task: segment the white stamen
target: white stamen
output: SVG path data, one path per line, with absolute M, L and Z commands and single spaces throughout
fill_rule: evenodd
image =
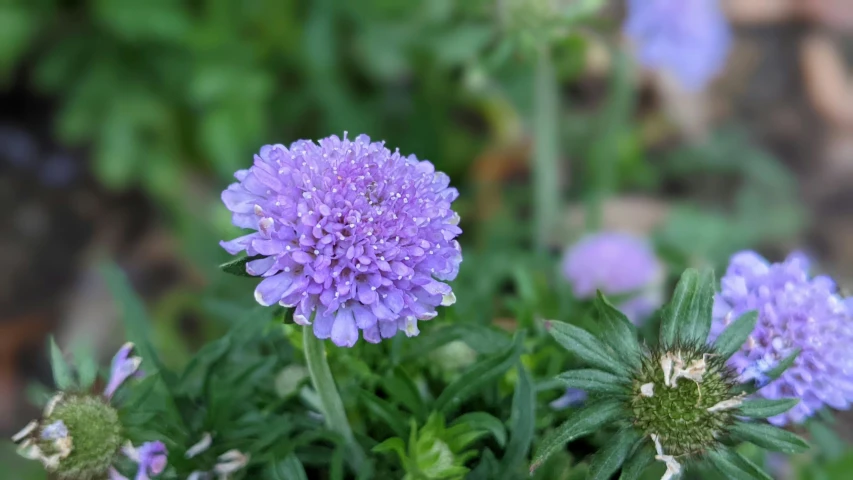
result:
M 711 407 L 707 408 L 707 412 L 715 412 L 734 409 L 739 407 L 743 402 L 742 398 L 738 397 L 733 399 L 726 400 L 719 402 Z
M 641 395 L 647 397 L 653 397 L 654 393 L 654 382 L 650 382 L 645 384 L 641 385 L 640 390 Z
M 202 437 L 200 441 L 195 444 L 188 449 L 185 454 L 185 458 L 189 459 L 194 457 L 199 454 L 207 450 L 210 446 L 212 442 L 212 436 L 209 432 L 205 432 Z
M 18 443 L 28 436 L 36 429 L 38 425 L 38 421 L 31 421 L 20 431 L 13 436 L 11 440 L 15 443 Z

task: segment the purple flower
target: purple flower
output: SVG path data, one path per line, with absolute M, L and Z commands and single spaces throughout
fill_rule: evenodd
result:
M 576 388 L 567 388 L 565 394 L 549 403 L 550 407 L 555 410 L 562 410 L 571 407 L 576 407 L 582 405 L 586 400 L 588 396 L 587 392 L 584 390 Z
M 263 256 L 246 264 L 247 273 L 264 278 L 255 290 L 255 299 L 265 307 L 275 303 L 295 308 L 294 321 L 301 325 L 313 324 L 313 332 L 320 339 L 330 338 L 338 346 L 354 346 L 361 331 L 366 341 L 376 343 L 403 330 L 410 336 L 418 333 L 417 321 L 435 318 L 437 305 L 451 305 L 455 300 L 450 286 L 442 281 L 455 279 L 462 257 L 456 237 L 461 233 L 458 216 L 451 207 L 459 192 L 450 186 L 448 176 L 435 170 L 432 163 L 391 151 L 363 134 L 350 141 L 345 134 L 343 139 L 333 136 L 315 142 L 300 140 L 288 147 L 272 144 L 262 147 L 251 168 L 234 174 L 238 181 L 222 193 L 224 203 L 232 212 L 234 225 L 256 231 L 220 245 L 233 255 L 245 250 L 249 256 Z
M 721 280 L 721 291 L 715 299 L 713 324 L 711 335 L 714 339 L 738 316 L 750 310 L 759 311 L 757 326 L 746 343 L 728 362 L 740 374 L 743 381 L 753 380 L 761 387 L 757 394 L 769 399 L 799 398 L 800 402 L 787 413 L 769 418 L 771 423 L 780 426 L 790 423 L 799 424 L 825 406 L 847 410 L 853 397 L 853 320 L 846 302 L 837 294 L 834 282 L 826 276 L 809 277 L 807 260 L 801 254 L 792 254 L 784 262 L 771 264 L 756 253 L 747 251 L 733 255 L 725 276 Z M 800 352 L 793 365 L 776 380 L 768 382 L 767 372 L 798 348 Z
M 168 453 L 164 444 L 158 440 L 153 442 L 145 442 L 138 448 L 133 447 L 129 443 L 121 450 L 125 455 L 137 464 L 137 472 L 133 480 L 149 480 L 151 475 L 158 475 L 164 471 L 167 464 L 167 457 Z M 113 468 L 110 471 L 110 480 L 129 480 Z
M 110 400 L 115 392 L 127 378 L 134 375 L 139 369 L 142 359 L 139 357 L 130 356 L 135 346 L 131 342 L 127 342 L 121 347 L 112 360 L 110 376 L 106 387 L 104 391 L 104 396 Z
M 635 323 L 645 319 L 660 306 L 662 299 L 659 289 L 663 274 L 663 269 L 650 245 L 641 239 L 627 234 L 612 232 L 601 232 L 584 237 L 568 249 L 564 257 L 562 267 L 564 276 L 571 284 L 575 297 L 582 299 L 594 298 L 597 289 L 610 296 L 632 296 L 619 307 Z
M 701 90 L 723 68 L 731 45 L 731 33 L 717 0 L 627 0 L 627 17 L 624 27 L 625 34 L 636 43 L 638 60 L 644 67 L 668 71 L 688 90 Z

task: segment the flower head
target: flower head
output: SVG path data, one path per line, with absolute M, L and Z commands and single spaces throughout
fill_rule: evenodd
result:
M 251 168 L 236 172 L 237 181 L 221 194 L 225 204 L 232 212 L 234 225 L 256 231 L 220 245 L 233 255 L 243 251 L 256 258 L 246 264 L 246 273 L 263 278 L 255 290 L 255 299 L 262 305 L 278 304 L 295 308 L 294 321 L 305 326 L 313 322 L 313 332 L 319 339 L 331 338 L 337 346 L 353 346 L 361 335 L 373 344 L 402 330 L 411 336 L 418 333 L 417 321 L 436 317 L 436 306 L 452 304 L 455 299 L 450 286 L 442 281 L 455 279 L 461 260 L 461 248 L 455 239 L 460 233 L 458 216 L 450 207 L 458 195 L 445 174 L 436 171 L 430 162 L 393 152 L 363 134 L 353 140 L 332 136 L 316 142 L 300 140 L 289 146 L 269 145 L 262 147 Z
M 667 71 L 675 76 L 685 89 L 700 90 L 723 68 L 731 43 L 731 32 L 717 0 L 627 0 L 628 13 L 624 28 L 625 32 L 636 44 L 638 60 L 645 67 Z
M 837 294 L 834 282 L 825 276 L 811 277 L 808 272 L 808 262 L 801 254 L 790 255 L 784 262 L 771 264 L 754 252 L 743 252 L 733 255 L 726 274 L 721 281 L 721 291 L 715 299 L 713 337 L 717 335 L 737 316 L 749 310 L 758 310 L 758 323 L 741 349 L 728 362 L 741 376 L 742 381 L 752 380 L 761 387 L 757 394 L 769 399 L 799 398 L 800 402 L 788 412 L 768 419 L 775 424 L 800 423 L 825 406 L 837 409 L 848 409 L 853 398 L 853 321 L 844 300 Z M 799 354 L 792 365 L 777 380 L 769 381 L 766 373 L 798 350 Z
M 11 439 L 19 445 L 19 452 L 27 458 L 40 461 L 46 469 L 60 479 L 101 478 L 108 476 L 118 479 L 124 478 L 111 467 L 125 439 L 118 412 L 111 403 L 113 395 L 126 379 L 137 373 L 142 359 L 131 355 L 134 347 L 132 343 L 126 343 L 113 358 L 111 372 L 107 386 L 102 395 L 58 392 L 46 405 L 41 419 L 33 421 Z M 143 453 L 142 458 L 147 458 L 150 472 L 157 473 L 164 468 L 155 452 Z M 141 480 L 148 476 L 136 476 Z
M 669 305 L 663 309 L 659 344 L 652 348 L 640 344 L 635 327 L 600 294 L 595 301 L 603 326 L 594 334 L 567 323 L 547 320 L 545 327 L 558 343 L 571 351 L 591 368 L 566 371 L 555 379 L 566 387 L 585 390 L 590 399 L 541 442 L 530 467 L 531 473 L 568 441 L 613 426 L 618 428 L 613 437 L 590 462 L 590 472 L 594 478 L 611 478 L 625 463 L 623 476 L 635 477 L 637 466 L 644 466 L 654 460 L 663 463 L 665 470 L 661 480 L 672 480 L 695 464 L 705 464 L 726 474 L 726 478 L 756 478 L 753 465 L 731 447 L 739 441 L 747 440 L 767 449 L 795 453 L 809 448 L 806 443 L 791 433 L 754 420 L 785 412 L 797 401 L 788 400 L 746 400 L 736 374 L 726 361 L 745 340 L 754 325 L 755 315 L 744 315 L 713 342 L 708 342 L 712 319 L 714 281 L 713 272 L 690 270 L 683 274 Z
M 563 274 L 571 284 L 576 297 L 584 299 L 594 298 L 597 290 L 601 290 L 604 294 L 614 296 L 631 296 L 620 306 L 634 323 L 646 319 L 662 302 L 660 287 L 663 276 L 663 268 L 650 245 L 643 240 L 628 234 L 613 232 L 602 232 L 584 237 L 566 251 L 562 265 Z

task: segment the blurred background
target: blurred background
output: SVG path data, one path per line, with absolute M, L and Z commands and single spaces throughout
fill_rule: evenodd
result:
M 847 0 L 730 0 L 721 2 L 735 35 L 720 74 L 702 90 L 685 89 L 665 73 L 638 66 L 622 28 L 625 12 L 623 1 L 587 0 L 312 0 L 148 0 L 7 0 L 0 3 L 0 436 L 9 436 L 39 411 L 27 399 L 51 385 L 45 339 L 53 332 L 61 345 L 80 337 L 106 361 L 124 338 L 111 297 L 97 268 L 106 260 L 119 263 L 148 304 L 167 360 L 177 363 L 227 325 L 228 311 L 214 303 L 226 297 L 251 305 L 250 284 L 220 275 L 216 266 L 227 259 L 217 241 L 236 236 L 219 196 L 236 169 L 246 168 L 261 145 L 361 132 L 432 162 L 459 187 L 465 258 L 459 282 L 477 282 L 477 265 L 496 270 L 515 252 L 560 252 L 588 229 L 617 229 L 651 237 L 673 273 L 689 265 L 712 264 L 722 269 L 731 252 L 754 247 L 774 260 L 794 248 L 804 249 L 843 285 L 853 278 L 853 34 L 853 4 Z M 477 310 L 476 301 L 459 296 L 461 312 Z M 481 313 L 506 322 L 500 304 Z

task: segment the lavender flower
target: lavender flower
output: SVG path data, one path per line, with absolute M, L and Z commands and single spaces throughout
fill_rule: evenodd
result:
M 276 303 L 295 308 L 294 321 L 301 325 L 313 324 L 313 333 L 320 339 L 330 338 L 337 346 L 352 346 L 358 341 L 360 329 L 366 341 L 376 343 L 403 330 L 410 336 L 418 334 L 417 320 L 427 320 L 437 316 L 436 307 L 456 301 L 450 286 L 442 281 L 455 279 L 462 257 L 456 237 L 460 234 L 458 215 L 450 208 L 459 193 L 449 186 L 449 177 L 435 170 L 432 163 L 391 151 L 363 134 L 350 141 L 345 134 L 343 139 L 333 136 L 315 142 L 300 140 L 290 146 L 272 145 L 263 146 L 250 169 L 236 172 L 237 181 L 221 194 L 224 203 L 232 212 L 234 225 L 257 231 L 220 245 L 233 255 L 245 250 L 249 256 L 263 256 L 246 264 L 246 272 L 263 278 L 255 291 L 255 299 L 265 307 Z
M 799 424 L 825 406 L 847 410 L 853 397 L 853 320 L 848 307 L 837 293 L 834 282 L 826 276 L 809 277 L 807 260 L 800 254 L 790 255 L 784 262 L 771 264 L 756 253 L 747 251 L 734 255 L 721 282 L 721 292 L 715 299 L 712 338 L 716 338 L 724 328 L 741 314 L 756 309 L 759 314 L 757 326 L 746 343 L 729 361 L 744 380 L 755 380 L 761 388 L 757 394 L 769 399 L 799 398 L 800 402 L 787 413 L 769 418 L 770 423 L 780 426 L 790 423 Z M 797 349 L 801 350 L 793 365 L 777 379 L 768 383 L 766 373 Z
M 724 66 L 731 43 L 731 33 L 717 0 L 627 0 L 628 15 L 624 27 L 625 34 L 636 43 L 638 60 L 644 67 L 671 72 L 683 86 L 690 90 L 701 90 Z
M 662 302 L 660 287 L 663 276 L 663 269 L 651 247 L 643 240 L 627 234 L 612 232 L 602 232 L 587 236 L 568 249 L 564 257 L 562 266 L 564 276 L 571 284 L 575 297 L 582 299 L 594 298 L 597 289 L 610 296 L 631 296 L 620 308 L 635 324 L 648 317 Z
M 33 421 L 11 439 L 19 445 L 19 452 L 27 458 L 41 462 L 47 471 L 55 473 L 58 478 L 103 478 L 108 474 L 115 479 L 123 479 L 112 466 L 125 438 L 118 412 L 111 402 L 113 395 L 126 379 L 137 373 L 142 359 L 131 356 L 134 347 L 132 343 L 126 343 L 113 358 L 110 378 L 102 395 L 58 392 L 48 403 L 43 412 L 42 419 Z M 143 457 L 148 459 L 148 471 L 153 472 L 163 471 L 155 453 L 146 453 Z M 138 480 L 148 479 L 147 475 L 143 476 L 136 475 Z
M 167 464 L 167 457 L 168 453 L 167 449 L 163 443 L 159 441 L 145 442 L 139 448 L 135 448 L 128 443 L 122 450 L 125 455 L 137 464 L 137 472 L 133 480 L 150 480 L 152 475 L 158 475 L 164 471 Z M 110 469 L 110 480 L 129 480 L 114 469 Z
M 139 369 L 142 359 L 131 355 L 135 346 L 130 342 L 126 342 L 119 350 L 113 358 L 111 365 L 110 377 L 104 392 L 104 396 L 108 399 L 112 398 L 113 394 L 124 382 L 128 378 L 134 375 Z

